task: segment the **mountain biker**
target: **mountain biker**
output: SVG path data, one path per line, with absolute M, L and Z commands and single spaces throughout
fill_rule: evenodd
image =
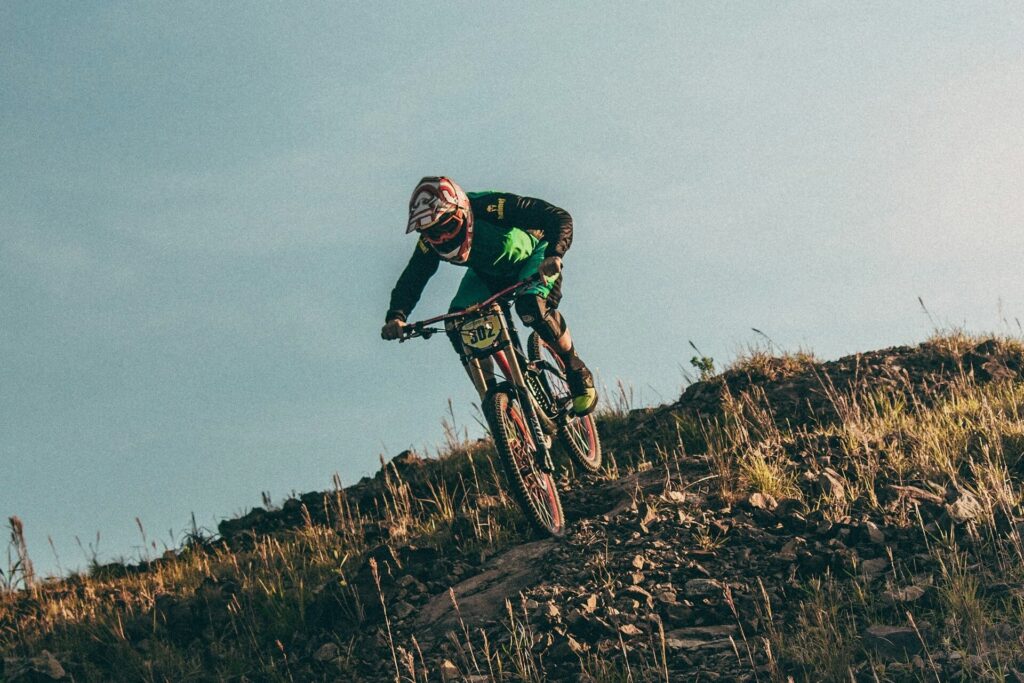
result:
M 393 289 L 381 336 L 387 340 L 399 339 L 408 316 L 418 301 L 426 284 L 442 260 L 468 268 L 449 307 L 449 312 L 462 310 L 523 279 L 540 274 L 544 281 L 524 290 L 515 301 L 516 310 L 523 322 L 535 330 L 564 363 L 575 412 L 583 416 L 594 410 L 597 400 L 592 374 L 578 355 L 564 318 L 557 309 L 561 296 L 562 258 L 572 242 L 572 219 L 568 212 L 539 199 L 495 191 L 468 193 L 447 177 L 424 177 L 416 187 L 410 201 L 407 233 L 418 231 L 419 239 L 413 254 Z M 449 328 L 448 334 L 460 355 L 462 347 L 457 329 Z

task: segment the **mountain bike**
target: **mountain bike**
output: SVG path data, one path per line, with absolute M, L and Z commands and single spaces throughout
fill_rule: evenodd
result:
M 540 280 L 536 275 L 505 288 L 479 303 L 462 310 L 408 324 L 404 327 L 400 341 L 417 337 L 428 338 L 438 332 L 457 331 L 462 348 L 460 356 L 481 399 L 481 406 L 516 497 L 533 525 L 544 533 L 560 537 L 565 531 L 565 522 L 560 497 L 555 483 L 551 449 L 555 436 L 580 467 L 589 472 L 599 471 L 602 462 L 601 446 L 595 422 L 591 415 L 581 416 L 574 412 L 563 363 L 557 353 L 534 332 L 529 336 L 525 353 L 510 314 L 512 304 L 518 294 Z M 435 326 L 444 322 L 445 328 Z

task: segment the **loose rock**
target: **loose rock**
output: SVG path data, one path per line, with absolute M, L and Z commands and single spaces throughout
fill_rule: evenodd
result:
M 877 625 L 867 628 L 864 634 L 864 642 L 882 656 L 893 659 L 906 659 L 923 651 L 923 645 L 915 630 L 909 627 Z

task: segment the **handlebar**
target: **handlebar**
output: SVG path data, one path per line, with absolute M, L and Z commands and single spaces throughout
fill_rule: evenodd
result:
M 445 331 L 440 327 L 432 327 L 435 323 L 466 317 L 490 306 L 494 303 L 527 287 L 544 282 L 544 278 L 538 273 L 501 290 L 482 302 L 474 304 L 460 311 L 453 312 L 405 325 L 402 330 L 402 334 L 398 339 L 399 343 L 419 336 L 427 339 L 435 333 Z
M 438 327 L 427 327 L 423 326 L 422 322 L 417 322 L 403 327 L 401 336 L 397 338 L 400 343 L 416 337 L 421 337 L 428 340 L 433 334 L 444 331 Z

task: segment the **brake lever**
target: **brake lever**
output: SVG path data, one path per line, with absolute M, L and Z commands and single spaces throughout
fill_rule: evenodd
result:
M 427 327 L 417 323 L 407 327 L 408 331 L 403 331 L 403 335 L 398 339 L 399 343 L 403 342 L 416 337 L 421 337 L 424 339 L 428 339 L 439 331 L 437 328 Z
M 401 335 L 398 339 L 399 343 L 403 343 L 408 340 L 416 336 L 417 329 L 417 325 L 410 325 L 407 329 L 403 329 Z

